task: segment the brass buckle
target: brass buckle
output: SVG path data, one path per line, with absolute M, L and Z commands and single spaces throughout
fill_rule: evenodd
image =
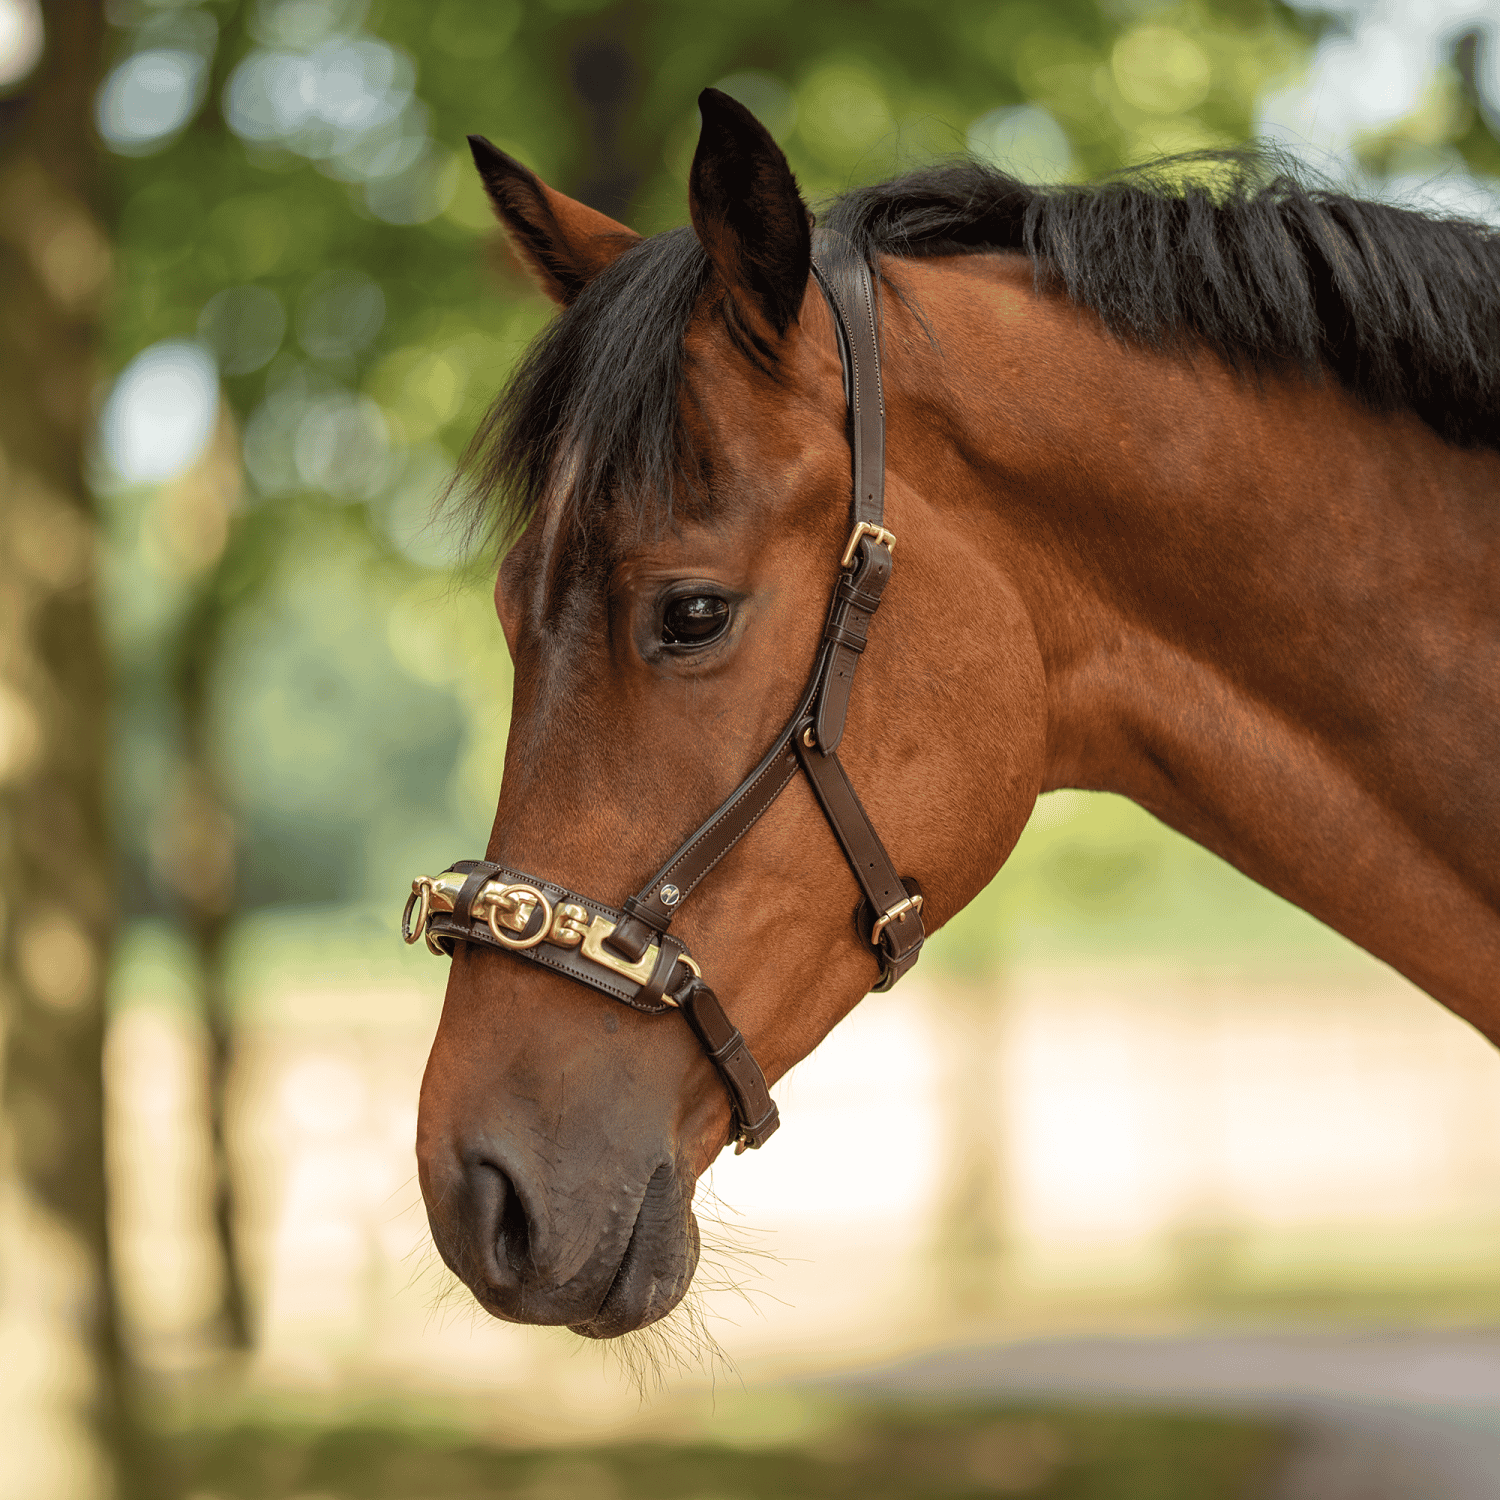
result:
M 596 915 L 583 936 L 581 952 L 586 957 L 615 973 L 644 986 L 650 981 L 659 956 L 660 944 L 651 944 L 639 960 L 631 963 L 605 948 L 603 943 L 616 929 L 616 924 Z M 696 977 L 701 978 L 701 968 L 693 959 L 684 954 L 677 960 L 687 966 Z M 664 992 L 661 998 L 663 1003 L 676 1007 L 678 1002 L 668 993 Z
M 894 534 L 882 526 L 870 522 L 860 521 L 853 527 L 840 563 L 840 568 L 846 569 L 852 565 L 859 542 L 868 535 L 893 553 L 896 542 Z
M 922 895 L 909 896 L 895 904 L 878 918 L 872 928 L 871 940 L 872 946 L 877 946 L 886 927 L 894 920 L 903 920 L 910 913 L 920 913 L 923 903 Z

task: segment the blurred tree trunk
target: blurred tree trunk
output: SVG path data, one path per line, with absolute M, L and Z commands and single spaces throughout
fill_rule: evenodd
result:
M 92 106 L 103 46 L 103 9 L 89 0 L 58 0 L 47 8 L 47 55 L 27 86 L 0 105 L 0 690 L 0 891 L 5 915 L 0 962 L 0 1424 L 0 1496 L 40 1500 L 140 1494 L 139 1456 L 109 1272 L 101 1064 L 107 971 L 114 924 L 114 866 L 106 819 L 108 685 L 97 595 L 94 519 L 80 461 L 88 430 L 99 310 L 110 272 L 110 249 L 100 226 Z
M 179 637 L 174 687 L 181 724 L 179 783 L 170 813 L 166 842 L 171 852 L 170 866 L 195 959 L 207 1042 L 207 1103 L 212 1162 L 212 1210 L 221 1263 L 220 1302 L 209 1336 L 227 1353 L 245 1352 L 253 1345 L 249 1300 L 237 1236 L 237 1209 L 227 1093 L 235 1061 L 236 1040 L 227 979 L 228 946 L 235 906 L 237 839 L 212 744 L 209 693 L 228 611 L 219 568 L 204 581 Z M 237 483 L 239 454 L 231 451 L 219 464 L 210 463 L 198 486 L 200 506 L 227 512 L 233 507 L 225 482 Z M 224 426 L 214 448 L 224 447 Z

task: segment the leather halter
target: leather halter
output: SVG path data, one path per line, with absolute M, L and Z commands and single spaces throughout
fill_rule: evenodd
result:
M 480 942 L 571 978 L 648 1015 L 679 1009 L 723 1081 L 732 1102 L 737 1151 L 762 1145 L 778 1127 L 779 1116 L 760 1067 L 682 943 L 667 931 L 679 906 L 774 802 L 800 768 L 804 772 L 865 896 L 854 920 L 882 966 L 876 990 L 887 990 L 915 964 L 925 936 L 917 882 L 900 878 L 835 753 L 843 733 L 855 671 L 891 571 L 895 537 L 883 526 L 885 425 L 873 282 L 864 258 L 852 255 L 848 265 L 832 269 L 812 260 L 812 271 L 834 315 L 843 369 L 853 467 L 852 525 L 815 665 L 795 712 L 758 765 L 701 826 L 685 840 L 645 886 L 618 910 L 534 876 L 487 861 L 462 859 L 437 878 L 418 877 L 403 915 L 403 935 L 409 944 L 424 936 L 432 952 L 451 955 L 456 941 Z

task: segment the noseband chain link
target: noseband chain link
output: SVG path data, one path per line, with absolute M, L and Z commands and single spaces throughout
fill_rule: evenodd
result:
M 918 883 L 900 878 L 835 752 L 842 738 L 857 664 L 891 573 L 895 538 L 884 526 L 884 412 L 873 280 L 862 257 L 850 253 L 834 272 L 814 258 L 813 273 L 834 316 L 845 380 L 853 471 L 852 524 L 813 673 L 792 717 L 760 762 L 710 817 L 683 842 L 647 885 L 616 909 L 532 875 L 488 861 L 460 860 L 440 876 L 415 879 L 401 925 L 408 944 L 423 938 L 433 953 L 452 955 L 458 942 L 479 943 L 559 973 L 649 1015 L 680 1011 L 722 1080 L 731 1100 L 736 1151 L 761 1146 L 780 1124 L 763 1072 L 682 942 L 667 932 L 677 909 L 769 808 L 800 769 L 807 777 L 864 895 L 854 921 L 882 967 L 875 990 L 887 990 L 915 964 L 925 937 Z

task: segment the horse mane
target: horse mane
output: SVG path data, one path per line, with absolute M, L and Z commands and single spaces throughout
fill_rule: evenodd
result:
M 841 195 L 819 216 L 875 268 L 880 257 L 915 258 L 1011 249 L 1031 256 L 1039 286 L 1053 286 L 1097 315 L 1120 340 L 1162 349 L 1205 345 L 1242 372 L 1299 369 L 1316 382 L 1326 370 L 1374 410 L 1410 409 L 1450 444 L 1500 447 L 1500 234 L 1484 223 L 1445 219 L 1304 184 L 1276 154 L 1244 150 L 1168 158 L 1089 186 L 1034 186 L 971 159 L 941 165 Z M 472 527 L 503 539 L 521 530 L 561 474 L 563 505 L 583 528 L 612 499 L 622 499 L 642 522 L 708 499 L 683 435 L 681 404 L 687 371 L 685 335 L 710 280 L 709 261 L 689 228 L 646 239 L 611 264 L 534 342 L 476 434 L 465 461 Z
M 1449 442 L 1462 446 L 1500 446 L 1500 234 L 1484 223 L 1447 219 L 1304 185 L 1276 152 L 1240 150 L 1168 158 L 1087 187 L 1032 187 L 974 161 L 942 166 L 844 195 L 828 219 L 871 263 L 880 254 L 911 258 L 1005 248 L 1030 255 L 1042 284 L 1053 284 L 1077 304 L 1093 309 L 1117 338 L 1156 348 L 1204 344 L 1242 371 L 1298 368 L 1314 381 L 1326 370 L 1375 410 L 1411 409 Z

